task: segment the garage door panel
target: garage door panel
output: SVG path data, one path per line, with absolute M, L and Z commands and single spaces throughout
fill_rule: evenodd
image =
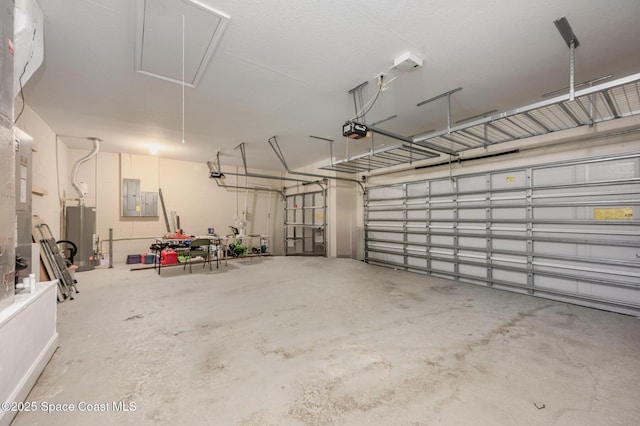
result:
M 428 218 L 428 211 L 424 209 L 420 210 L 411 210 L 407 211 L 407 219 L 412 220 L 421 220 L 426 222 Z
M 402 242 L 403 240 L 403 234 L 399 233 L 383 232 L 369 231 L 369 238 L 379 240 L 386 240 Z
M 568 165 L 564 166 L 537 168 L 532 169 L 532 182 L 534 186 L 550 186 L 564 184 L 575 183 L 579 181 L 584 181 L 584 178 L 578 179 L 577 172 L 575 165 Z
M 368 219 L 374 221 L 388 219 L 396 219 L 403 220 L 403 212 L 401 211 L 393 212 L 395 211 L 377 211 L 373 210 L 369 212 Z
M 505 240 L 497 238 L 492 238 L 492 248 L 495 250 L 511 251 L 515 251 L 525 253 L 527 250 L 527 242 L 520 240 Z
M 387 199 L 400 198 L 404 196 L 404 190 L 402 186 L 393 185 L 395 186 L 390 186 L 376 187 L 368 188 L 369 199 L 373 200 L 380 199 Z
M 613 160 L 587 164 L 584 165 L 584 176 L 586 181 L 595 181 L 618 180 L 632 178 L 638 176 L 639 162 L 639 158 L 628 158 L 630 159 Z
M 627 303 L 636 304 L 640 304 L 640 293 L 637 289 L 621 288 L 616 288 L 612 290 L 611 288 L 603 286 L 592 285 L 590 295 L 595 297 L 602 298 L 611 299 L 622 302 Z
M 431 197 L 443 194 L 448 194 L 454 191 L 454 186 L 449 179 L 442 179 L 438 180 L 434 180 L 429 182 L 429 194 Z
M 405 250 L 409 253 L 413 255 L 419 255 L 423 256 L 425 255 L 427 250 L 425 246 L 418 245 L 412 244 L 405 244 Z
M 460 221 L 471 220 L 482 220 L 486 219 L 487 215 L 486 208 L 481 208 L 477 209 L 463 209 L 459 210 L 458 217 Z
M 581 292 L 579 284 L 577 280 L 563 279 L 545 276 L 541 276 L 535 275 L 533 280 L 535 289 L 548 290 L 555 290 L 560 292 L 573 293 L 577 294 Z M 586 293 L 586 291 L 582 289 L 582 293 Z M 588 286 L 589 288 L 592 286 Z
M 365 212 L 378 229 L 365 231 L 368 238 L 386 236 L 392 228 L 399 233 L 391 240 L 397 255 L 386 255 L 403 268 L 430 272 L 434 276 L 442 276 L 524 293 L 627 313 L 640 314 L 640 153 L 554 163 L 454 177 L 455 184 L 449 177 L 378 188 L 365 196 L 379 198 L 365 204 Z M 373 241 L 366 241 L 365 254 L 367 247 L 385 249 Z M 394 209 L 390 217 L 374 210 Z
M 444 236 L 432 235 L 431 238 L 431 243 L 435 245 L 442 245 L 451 246 L 451 248 L 454 244 L 454 237 L 450 236 Z
M 434 260 L 431 261 L 431 266 L 432 270 L 436 271 L 453 273 L 454 271 L 454 264 L 450 262 L 446 262 Z
M 478 237 L 479 238 L 471 237 L 459 237 L 459 246 L 462 247 L 485 248 L 487 244 L 486 238 L 482 238 Z
M 527 186 L 527 178 L 525 170 L 513 170 L 515 171 L 497 172 L 491 174 L 491 189 L 508 189 Z
M 483 191 L 487 188 L 486 175 L 473 175 L 471 176 L 461 177 L 457 179 L 457 185 L 458 191 L 462 192 L 479 191 Z
M 484 237 L 487 233 L 486 227 L 479 227 L 474 225 L 470 225 L 462 224 L 459 222 L 457 230 L 461 233 L 468 234 L 476 234 Z
M 463 264 L 459 266 L 459 273 L 463 275 L 481 278 L 486 278 L 487 274 L 487 268 L 473 265 L 465 265 Z
M 436 220 L 449 220 L 453 221 L 455 216 L 455 213 L 451 210 L 431 210 L 431 219 Z
M 533 220 L 556 220 L 554 221 L 564 220 L 585 219 L 587 215 L 583 214 L 581 216 L 583 217 L 578 217 L 578 209 L 574 207 L 533 207 Z
M 511 220 L 525 220 L 527 217 L 527 210 L 526 206 L 521 208 L 493 208 L 491 218 L 493 220 L 504 220 L 502 219 Z
M 417 183 L 407 184 L 407 197 L 426 197 L 429 192 L 429 185 L 425 182 Z
M 406 237 L 407 241 L 413 243 L 427 243 L 428 239 L 427 235 L 406 233 Z
M 525 273 L 511 271 L 507 270 L 502 270 L 497 268 L 492 271 L 493 278 L 498 281 L 502 281 L 517 284 L 523 286 L 527 286 L 527 274 Z
M 426 263 L 427 263 L 424 257 L 419 257 L 409 256 L 407 260 L 407 265 L 416 268 L 426 268 Z
M 385 253 L 372 252 L 370 258 L 372 260 L 379 260 L 394 263 L 402 263 L 403 259 L 403 257 L 404 256 Z
M 560 242 L 555 242 L 533 241 L 534 252 L 543 255 L 570 255 L 574 256 L 578 254 L 578 248 L 577 244 L 573 244 Z
M 485 251 L 485 249 L 472 250 L 468 249 L 459 249 L 458 252 L 458 256 L 461 262 L 467 261 L 472 262 L 472 261 L 484 263 L 486 262 L 488 254 Z

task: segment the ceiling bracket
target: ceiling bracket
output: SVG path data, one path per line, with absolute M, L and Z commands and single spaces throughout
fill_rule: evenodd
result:
M 317 136 L 311 135 L 308 137 L 329 142 L 330 160 L 330 165 L 333 166 L 333 144 L 334 140 L 333 139 Z
M 442 98 L 445 97 L 447 98 L 447 134 L 450 134 L 451 130 L 451 95 L 463 89 L 462 87 L 459 87 L 433 97 L 421 102 L 416 105 L 418 107 Z
M 234 148 L 234 150 L 240 148 L 241 155 L 245 172 L 246 175 L 248 172 L 246 157 L 245 143 L 243 142 L 242 142 Z
M 355 111 L 355 119 L 361 119 L 364 124 L 366 123 L 364 116 L 360 117 L 359 115 L 364 107 L 363 88 L 368 85 L 368 80 L 349 90 L 348 93 L 353 95 L 353 99 Z
M 575 83 L 574 79 L 575 73 L 575 50 L 580 44 L 566 17 L 562 17 L 554 21 L 554 23 L 570 50 L 570 76 L 569 97 L 569 101 L 574 101 L 575 97 Z
M 575 41 L 572 39 L 570 47 L 570 95 L 569 100 L 574 102 L 575 96 Z

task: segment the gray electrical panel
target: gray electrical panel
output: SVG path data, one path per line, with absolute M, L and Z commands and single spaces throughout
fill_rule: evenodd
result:
M 122 216 L 141 216 L 142 207 L 141 207 L 140 179 L 123 179 L 122 190 Z
M 158 217 L 158 192 L 141 192 L 141 216 L 152 216 Z
M 158 192 L 141 192 L 140 190 L 141 184 L 139 179 L 123 179 L 122 188 L 122 216 L 131 217 L 158 217 Z
M 0 287 L 0 311 L 13 303 L 14 296 L 15 248 L 16 221 L 15 210 L 15 147 L 12 128 L 13 124 L 13 44 L 13 26 L 14 4 L 13 0 L 0 0 L 0 183 L 0 245 L 0 276 L 2 280 Z

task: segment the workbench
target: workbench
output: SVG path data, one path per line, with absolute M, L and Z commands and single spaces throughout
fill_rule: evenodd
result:
M 211 253 L 215 253 L 216 267 L 219 268 L 219 261 L 224 258 L 226 267 L 228 264 L 226 253 L 228 244 L 228 239 L 225 237 L 221 237 L 214 235 L 205 235 L 201 236 L 193 236 L 190 238 L 185 239 L 156 237 L 154 246 L 158 248 L 153 249 L 155 255 L 154 270 L 157 268 L 158 274 L 160 274 L 162 265 L 160 259 L 161 253 L 163 250 L 170 249 L 180 252 L 188 251 L 190 242 L 197 239 L 209 239 L 211 243 L 210 249 Z

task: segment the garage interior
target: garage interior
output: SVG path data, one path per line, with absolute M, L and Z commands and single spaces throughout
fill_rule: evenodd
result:
M 2 0 L 0 135 L 2 141 L 1 266 L 5 285 L 0 295 L 0 403 L 0 425 L 59 424 L 545 424 L 632 425 L 640 415 L 640 196 L 640 43 L 640 2 L 540 1 L 533 4 L 424 1 L 235 2 L 223 0 Z

